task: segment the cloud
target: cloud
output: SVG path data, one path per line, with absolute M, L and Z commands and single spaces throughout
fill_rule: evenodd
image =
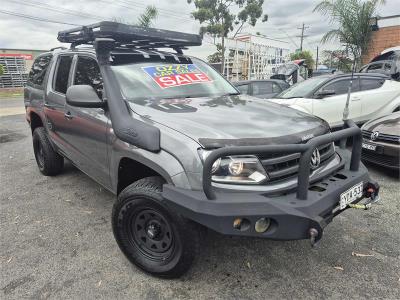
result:
M 194 33 L 198 33 L 200 24 L 189 15 L 194 8 L 193 4 L 189 5 L 186 0 L 148 0 L 144 1 L 136 0 L 65 0 L 61 1 L 51 0 L 42 1 L 36 0 L 3 0 L 1 10 L 67 23 L 84 25 L 107 19 L 120 18 L 133 23 L 148 4 L 152 4 L 159 8 L 160 14 L 155 23 L 156 27 L 166 29 Z M 272 38 L 281 39 L 290 43 L 293 51 L 300 45 L 299 28 L 303 22 L 309 27 L 305 32 L 307 36 L 304 41 L 304 48 L 314 51 L 324 33 L 333 28 L 326 18 L 312 11 L 319 0 L 288 0 L 282 1 L 266 0 L 263 6 L 264 12 L 269 15 L 269 20 L 265 23 L 260 22 L 254 27 L 246 26 L 245 31 L 252 33 L 258 32 Z M 72 27 L 72 25 L 52 24 L 0 13 L 0 48 L 43 49 L 48 49 L 61 45 L 57 40 L 57 32 Z M 215 51 L 215 47 L 204 41 L 203 46 L 191 49 L 189 53 L 203 58 Z M 399 13 L 398 0 L 387 0 L 385 5 L 379 11 L 381 15 L 391 15 Z M 323 48 L 338 48 L 337 42 L 326 45 L 319 45 Z

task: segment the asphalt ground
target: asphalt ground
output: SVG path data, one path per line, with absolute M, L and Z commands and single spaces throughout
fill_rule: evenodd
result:
M 399 179 L 395 174 L 373 166 L 368 166 L 372 177 L 381 184 L 381 202 L 368 211 L 348 210 L 340 215 L 326 228 L 323 239 L 317 249 L 311 249 L 308 241 L 291 241 L 285 242 L 256 239 L 226 237 L 210 231 L 206 236 L 201 254 L 187 275 L 177 280 L 164 280 L 151 277 L 130 264 L 120 251 L 111 233 L 110 214 L 115 197 L 67 162 L 64 173 L 55 177 L 41 176 L 34 159 L 29 129 L 21 113 L 22 99 L 0 100 L 0 206 L 0 264 L 0 299 L 178 299 L 330 299 L 400 299 L 400 208 Z M 5 108 L 15 111 L 5 113 Z

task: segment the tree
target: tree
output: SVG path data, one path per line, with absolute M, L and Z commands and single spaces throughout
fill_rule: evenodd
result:
M 152 26 L 154 21 L 158 16 L 158 11 L 156 7 L 152 5 L 150 5 L 146 7 L 144 12 L 140 15 L 139 16 L 137 21 L 135 22 L 130 22 L 125 20 L 121 18 L 113 18 L 113 21 L 123 23 L 130 25 L 140 26 L 141 27 L 148 28 Z
M 314 67 L 314 60 L 310 51 L 306 50 L 303 51 L 290 54 L 290 59 L 293 60 L 301 59 L 305 59 L 306 64 L 308 69 L 313 69 Z
M 345 72 L 350 72 L 352 69 L 352 60 L 348 57 L 347 52 L 346 50 L 342 50 L 338 49 L 340 50 L 324 50 L 322 54 L 322 64 L 330 67 L 331 68 Z
M 4 66 L 0 64 L 0 75 L 1 77 L 4 73 Z
M 246 23 L 254 27 L 259 19 L 263 14 L 262 6 L 265 0 L 186 0 L 189 4 L 193 3 L 196 9 L 192 12 L 192 16 L 201 23 L 200 32 L 201 35 L 208 34 L 212 36 L 215 44 L 217 38 L 221 38 L 220 55 L 222 63 L 222 70 L 224 70 L 224 63 L 223 59 L 225 56 L 225 39 L 231 31 L 232 33 L 236 27 L 236 28 L 233 38 L 241 31 Z M 267 21 L 268 15 L 263 15 L 263 22 Z M 237 14 L 232 13 L 231 9 L 237 11 Z M 213 56 L 218 58 L 218 54 L 214 53 Z
M 331 23 L 338 24 L 338 28 L 331 30 L 324 35 L 321 42 L 325 43 L 331 40 L 338 40 L 348 48 L 352 55 L 356 64 L 359 65 L 361 61 L 361 56 L 366 50 L 371 37 L 372 29 L 370 23 L 371 18 L 376 15 L 378 6 L 385 3 L 385 0 L 326 0 L 319 3 L 313 10 L 317 11 L 329 17 Z

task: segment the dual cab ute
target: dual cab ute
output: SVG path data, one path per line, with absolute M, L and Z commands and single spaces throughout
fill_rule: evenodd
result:
M 308 239 L 313 243 L 321 239 L 324 227 L 338 214 L 363 199 L 370 201 L 378 196 L 378 185 L 370 180 L 366 168 L 360 163 L 361 145 L 361 130 L 350 120 L 345 121 L 345 129 L 332 133 L 326 121 L 281 105 L 243 95 L 211 67 L 201 60 L 183 55 L 182 48 L 201 44 L 200 36 L 162 30 L 146 29 L 110 22 L 101 23 L 60 32 L 57 39 L 71 44 L 70 49 L 55 49 L 38 57 L 34 63 L 25 92 L 26 117 L 32 130 L 34 152 L 39 169 L 45 175 L 57 175 L 62 171 L 64 159 L 68 160 L 118 197 L 112 212 L 112 227 L 118 245 L 129 260 L 143 270 L 160 277 L 178 277 L 187 270 L 200 249 L 200 232 L 205 227 L 224 234 L 283 240 Z M 335 147 L 334 141 L 353 137 L 353 152 Z M 175 51 L 160 51 L 161 48 L 170 48 Z

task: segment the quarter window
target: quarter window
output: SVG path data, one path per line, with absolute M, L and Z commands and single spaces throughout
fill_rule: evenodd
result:
M 103 82 L 98 64 L 95 60 L 89 57 L 79 57 L 75 74 L 74 85 L 89 85 L 93 87 L 98 95 L 100 99 L 102 98 Z
M 65 95 L 68 87 L 68 80 L 73 57 L 71 56 L 60 56 L 58 62 L 56 77 L 54 86 L 54 90 Z
M 248 94 L 248 85 L 246 84 L 244 85 L 237 86 L 237 88 L 240 92 L 242 94 Z
M 40 85 L 40 87 L 43 83 L 44 78 L 49 65 L 52 58 L 52 55 L 45 55 L 38 57 L 34 62 L 28 76 L 28 84 Z

